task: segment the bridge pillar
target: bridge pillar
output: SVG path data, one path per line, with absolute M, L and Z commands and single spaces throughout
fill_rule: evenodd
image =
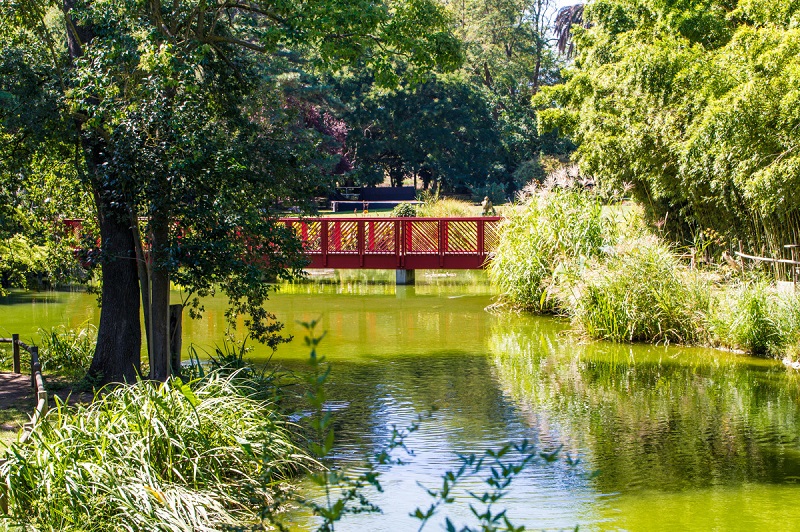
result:
M 415 270 L 397 269 L 396 272 L 396 285 L 415 285 Z

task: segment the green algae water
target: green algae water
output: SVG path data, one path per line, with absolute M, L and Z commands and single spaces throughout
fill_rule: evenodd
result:
M 514 480 L 501 502 L 513 524 L 537 530 L 658 530 L 800 530 L 800 380 L 776 362 L 707 349 L 580 342 L 568 334 L 566 324 L 553 319 L 487 312 L 494 296 L 481 272 L 418 274 L 416 287 L 394 287 L 391 271 L 321 274 L 309 283 L 285 285 L 271 299 L 270 308 L 297 339 L 272 355 L 272 362 L 300 372 L 308 353 L 300 340 L 304 331 L 296 322 L 320 318 L 319 332 L 327 332 L 319 351 L 334 365 L 329 388 L 330 407 L 336 412 L 336 460 L 344 467 L 359 469 L 364 457 L 387 444 L 393 426 L 408 427 L 421 413 L 436 409 L 405 442 L 413 454 L 400 454 L 405 464 L 381 469 L 384 492 L 370 494 L 383 513 L 351 516 L 335 528 L 342 531 L 416 530 L 419 523 L 408 514 L 431 503 L 424 488 L 439 489 L 442 474 L 459 466 L 458 453 L 478 453 L 510 441 L 533 440 L 542 450 L 561 449 L 561 455 L 580 459 L 579 465 L 534 463 Z M 0 337 L 18 331 L 25 340 L 35 338 L 37 327 L 79 326 L 97 320 L 96 297 L 85 293 L 17 293 L 0 301 Z M 225 334 L 223 298 L 207 300 L 204 319 L 184 322 L 185 341 L 209 350 Z M 472 524 L 468 491 L 484 491 L 483 478 L 471 479 L 455 494 L 456 501 L 425 529 L 438 530 L 445 514 L 458 525 Z M 296 514 L 293 526 L 299 530 L 313 528 L 313 518 Z M 266 359 L 271 353 L 255 348 L 253 358 Z

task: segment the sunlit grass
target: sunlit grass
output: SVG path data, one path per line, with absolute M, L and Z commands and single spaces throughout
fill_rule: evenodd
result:
M 190 386 L 173 379 L 162 385 L 144 382 L 108 390 L 91 404 L 53 409 L 35 428 L 27 444 L 13 444 L 0 470 L 8 489 L 9 510 L 14 521 L 39 530 L 218 530 L 226 525 L 257 520 L 250 509 L 271 498 L 271 490 L 299 469 L 312 463 L 292 441 L 291 427 L 272 413 L 271 404 L 242 396 L 233 378 L 212 377 Z

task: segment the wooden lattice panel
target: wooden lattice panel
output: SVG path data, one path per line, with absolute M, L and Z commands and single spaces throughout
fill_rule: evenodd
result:
M 478 226 L 475 222 L 461 221 L 446 221 L 445 239 L 446 245 L 445 251 L 448 253 L 469 254 L 474 254 L 479 252 L 478 247 Z
M 370 221 L 365 223 L 365 235 L 366 241 L 365 252 L 378 254 L 385 253 L 395 253 L 396 248 L 395 229 L 396 222 L 392 221 Z
M 501 232 L 501 221 L 493 221 L 485 223 L 484 238 L 484 252 L 489 253 L 495 251 L 499 245 Z
M 409 253 L 437 253 L 439 246 L 439 224 L 438 220 L 415 220 L 407 222 L 406 230 L 406 251 Z
M 334 253 L 358 253 L 358 221 L 330 221 L 328 227 L 329 236 L 328 238 L 329 252 Z

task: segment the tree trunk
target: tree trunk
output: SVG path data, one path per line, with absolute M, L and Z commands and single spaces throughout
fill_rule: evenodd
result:
M 179 303 L 169 305 L 170 323 L 170 352 L 172 375 L 181 376 L 181 362 L 182 340 L 182 313 L 183 305 Z
M 138 273 L 134 242 L 129 213 L 119 191 L 115 191 L 103 185 L 100 169 L 104 162 L 104 150 L 99 140 L 90 140 L 82 131 L 83 123 L 77 120 L 76 124 L 95 198 L 100 231 L 102 256 L 101 267 L 103 281 L 101 292 L 101 309 L 96 348 L 88 373 L 101 384 L 113 382 L 133 382 L 139 376 L 141 367 L 141 339 Z M 71 61 L 83 55 L 83 46 L 93 38 L 92 26 L 76 25 L 70 15 L 75 0 L 63 0 L 63 10 L 65 17 L 67 45 Z
M 149 269 L 147 265 L 147 258 L 140 231 L 138 217 L 133 207 L 130 207 L 131 215 L 131 226 L 134 239 L 135 249 L 141 296 L 141 301 L 144 318 L 145 338 L 147 343 L 148 353 L 150 352 L 151 338 L 150 319 L 151 315 L 150 292 L 150 278 Z
M 168 217 L 158 209 L 151 218 L 152 236 L 152 251 L 154 259 L 150 280 L 151 328 L 152 343 L 150 345 L 150 378 L 155 380 L 164 381 L 171 375 L 170 353 L 169 314 L 170 285 L 168 269 L 164 263 L 165 254 L 169 247 L 169 232 Z
M 102 276 L 101 309 L 96 349 L 89 370 L 89 375 L 98 380 L 100 384 L 115 382 L 134 382 L 140 372 L 141 342 L 139 284 L 133 237 L 129 221 L 130 217 L 123 203 L 113 200 L 113 195 L 103 190 L 95 190 L 95 194 L 101 237 L 102 260 L 101 265 Z

